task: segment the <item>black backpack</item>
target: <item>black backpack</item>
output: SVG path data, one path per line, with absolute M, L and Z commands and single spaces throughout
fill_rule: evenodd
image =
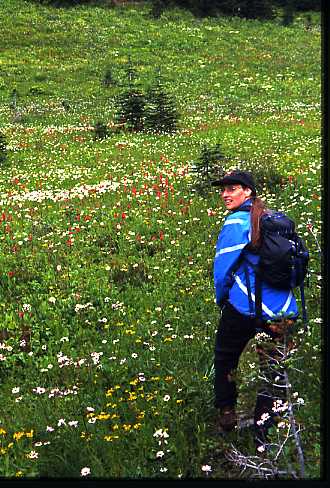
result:
M 281 212 L 276 212 L 263 215 L 260 220 L 260 225 L 262 240 L 258 252 L 260 259 L 258 267 L 260 276 L 265 281 L 275 288 L 283 289 L 294 288 L 302 285 L 307 273 L 309 254 L 304 241 L 299 237 L 295 231 L 295 223 L 287 216 Z
M 260 219 L 261 244 L 256 253 L 261 257 L 257 266 L 256 266 L 248 260 L 243 250 L 242 257 L 239 261 L 238 266 L 243 262 L 247 260 L 254 270 L 256 275 L 255 290 L 256 318 L 261 320 L 261 282 L 263 281 L 275 288 L 280 289 L 290 289 L 299 287 L 301 292 L 302 312 L 303 321 L 306 328 L 307 318 L 304 293 L 304 282 L 308 269 L 309 253 L 303 240 L 297 234 L 295 228 L 295 223 L 286 215 L 282 212 L 271 212 L 263 215 Z M 245 272 L 250 306 L 252 310 L 252 302 L 250 284 L 247 271 L 245 267 Z M 249 244 L 245 249 L 251 252 L 256 252 Z

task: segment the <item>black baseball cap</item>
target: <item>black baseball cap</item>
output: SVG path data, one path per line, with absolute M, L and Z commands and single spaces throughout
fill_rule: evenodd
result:
M 212 186 L 223 186 L 229 184 L 233 184 L 238 183 L 242 185 L 251 189 L 253 195 L 256 195 L 256 187 L 254 179 L 251 173 L 246 171 L 233 170 L 225 174 L 220 180 L 216 180 L 211 183 Z

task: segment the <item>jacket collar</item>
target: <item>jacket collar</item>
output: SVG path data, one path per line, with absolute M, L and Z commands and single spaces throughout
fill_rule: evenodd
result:
M 232 213 L 240 211 L 247 211 L 249 212 L 252 206 L 252 199 L 247 199 L 242 205 L 236 209 L 232 211 Z

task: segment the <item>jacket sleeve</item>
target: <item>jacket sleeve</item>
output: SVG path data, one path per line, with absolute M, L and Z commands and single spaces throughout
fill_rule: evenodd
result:
M 225 220 L 224 225 L 219 235 L 216 246 L 216 252 L 214 260 L 214 281 L 216 302 L 220 307 L 228 297 L 229 291 L 233 283 L 233 278 L 231 274 L 231 270 L 240 256 L 243 249 L 250 241 L 250 217 L 249 213 L 238 212 L 231 215 Z

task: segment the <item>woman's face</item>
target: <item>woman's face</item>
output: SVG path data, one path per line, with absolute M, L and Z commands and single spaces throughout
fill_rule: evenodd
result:
M 245 201 L 251 197 L 252 190 L 249 188 L 244 188 L 239 184 L 232 184 L 230 185 L 226 185 L 222 188 L 221 192 L 221 196 L 227 209 L 230 210 L 234 210 L 241 206 Z

